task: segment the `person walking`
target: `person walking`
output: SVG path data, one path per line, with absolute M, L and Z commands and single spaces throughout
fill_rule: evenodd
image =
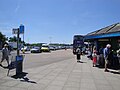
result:
M 108 72 L 109 71 L 107 66 L 108 66 L 109 59 L 108 58 L 110 57 L 108 57 L 110 53 L 110 50 L 111 46 L 112 45 L 108 44 L 107 44 L 105 49 L 104 47 L 103 55 L 104 53 L 105 65 L 105 70 L 103 71 Z
M 76 49 L 77 61 L 78 62 L 80 62 L 81 56 L 81 49 L 79 47 Z
M 8 46 L 9 45 L 5 44 L 2 50 L 2 58 L 0 62 L 1 67 L 2 65 L 2 63 L 5 58 L 9 67 L 9 53 Z

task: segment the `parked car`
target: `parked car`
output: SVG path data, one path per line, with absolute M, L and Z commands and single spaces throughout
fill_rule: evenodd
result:
M 26 51 L 30 51 L 30 47 L 26 46 L 22 47 L 21 50 L 22 52 L 23 50 Z
M 55 47 L 56 46 L 49 46 L 49 49 L 53 51 L 56 50 Z
M 41 53 L 41 51 L 40 47 L 34 47 L 30 50 L 31 52 L 32 53 Z
M 41 47 L 41 51 L 44 52 L 50 52 L 50 49 L 48 45 L 44 45 Z

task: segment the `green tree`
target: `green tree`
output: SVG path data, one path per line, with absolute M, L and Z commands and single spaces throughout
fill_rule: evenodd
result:
M 0 41 L 3 43 L 5 43 L 7 39 L 5 35 L 3 35 L 0 31 Z
M 17 42 L 17 38 L 18 37 L 14 36 L 9 38 L 9 42 Z M 20 41 L 18 42 L 23 43 L 23 40 L 22 42 L 20 37 L 19 40 Z
M 17 42 L 17 37 L 15 35 L 14 37 L 10 37 L 9 40 L 9 42 Z

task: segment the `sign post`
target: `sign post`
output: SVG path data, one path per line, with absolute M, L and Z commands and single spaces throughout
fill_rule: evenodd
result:
M 12 30 L 13 35 L 14 34 L 17 34 L 17 50 L 16 63 L 16 76 L 18 76 L 22 74 L 22 70 L 23 70 L 22 66 L 23 62 L 23 55 L 20 55 L 19 50 L 19 42 L 20 34 L 24 34 L 24 26 L 22 24 L 19 28 L 15 29 Z
M 17 38 L 17 56 L 19 56 L 19 29 L 18 27 Z
M 21 24 L 19 27 L 20 31 L 20 34 L 23 34 L 23 44 L 24 44 L 24 25 Z M 23 46 L 23 48 L 22 52 L 25 53 L 24 46 L 24 45 Z

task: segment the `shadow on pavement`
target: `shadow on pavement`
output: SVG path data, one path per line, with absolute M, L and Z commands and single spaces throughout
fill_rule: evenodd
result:
M 30 81 L 28 77 L 27 79 L 26 75 L 29 73 L 23 72 L 18 75 L 14 75 L 10 77 L 12 78 L 17 79 L 24 79 L 19 81 L 24 82 L 25 82 L 37 84 L 35 81 Z M 0 64 L 1 67 L 5 69 L 10 69 L 10 67 L 8 66 L 4 66 Z M 9 74 L 6 75 L 9 76 Z M 8 71 L 8 73 L 9 73 L 9 72 Z
M 11 76 L 11 78 L 18 79 L 24 79 L 19 81 L 25 82 L 37 84 L 35 81 L 30 81 L 28 77 L 27 79 L 26 75 L 29 73 L 24 72 L 20 73 L 22 74 L 16 75 Z
M 4 66 L 0 64 L 1 67 L 5 69 L 9 69 L 9 66 Z
M 120 71 L 110 71 L 110 73 L 116 74 L 120 74 Z
M 86 63 L 88 62 L 78 61 L 76 62 L 81 63 Z

